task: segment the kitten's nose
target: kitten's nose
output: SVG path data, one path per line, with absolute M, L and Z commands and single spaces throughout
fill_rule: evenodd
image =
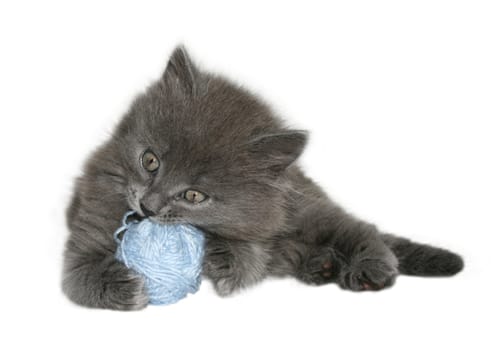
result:
M 141 210 L 145 216 L 150 217 L 150 216 L 154 216 L 156 214 L 151 210 L 150 210 L 143 205 L 143 203 L 140 203 Z

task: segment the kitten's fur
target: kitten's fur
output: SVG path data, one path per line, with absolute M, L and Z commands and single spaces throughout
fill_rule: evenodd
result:
M 219 77 L 201 71 L 192 63 L 184 49 L 179 47 L 173 53 L 162 78 L 137 98 L 116 129 L 113 136 L 90 157 L 76 185 L 75 192 L 67 214 L 70 232 L 64 256 L 63 289 L 67 296 L 76 303 L 90 307 L 129 310 L 142 309 L 148 302 L 142 278 L 114 259 L 115 247 L 112 235 L 127 210 L 133 209 L 143 216 L 145 212 L 159 222 L 188 222 L 206 231 L 207 242 L 203 273 L 213 282 L 217 292 L 223 296 L 256 283 L 270 275 L 293 276 L 309 284 L 338 283 L 342 288 L 356 291 L 381 289 L 392 285 L 398 273 L 426 276 L 456 275 L 463 267 L 462 259 L 457 255 L 445 250 L 411 242 L 406 239 L 382 233 L 374 226 L 350 215 L 337 205 L 295 165 L 306 143 L 306 132 L 288 129 L 263 102 L 248 92 Z M 140 164 L 140 155 L 149 148 L 160 158 L 161 165 L 155 174 L 146 172 Z M 190 204 L 176 195 L 191 187 L 207 194 L 209 198 L 201 204 Z

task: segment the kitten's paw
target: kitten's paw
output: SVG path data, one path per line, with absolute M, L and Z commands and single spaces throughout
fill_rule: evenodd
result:
M 309 284 L 318 285 L 326 284 L 336 280 L 340 269 L 340 263 L 334 250 L 328 247 L 321 247 L 310 253 L 308 258 L 303 262 L 298 273 L 297 277 L 304 282 Z
M 103 274 L 103 285 L 104 303 L 106 308 L 118 310 L 139 310 L 145 308 L 149 301 L 144 279 L 133 271 L 125 267 L 123 264 L 116 262 Z
M 398 271 L 396 265 L 391 262 L 379 259 L 367 259 L 346 267 L 340 273 L 339 283 L 342 288 L 354 291 L 377 291 L 391 286 L 394 284 Z
M 213 283 L 216 293 L 221 296 L 224 297 L 231 295 L 239 286 L 238 287 L 238 282 L 232 277 L 222 277 L 217 280 L 213 281 Z

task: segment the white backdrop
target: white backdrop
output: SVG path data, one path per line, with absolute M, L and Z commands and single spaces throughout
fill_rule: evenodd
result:
M 2 349 L 36 347 L 83 349 L 107 346 L 120 349 L 236 348 L 367 349 L 493 348 L 491 329 L 493 277 L 492 272 L 493 219 L 494 17 L 492 1 L 370 1 L 272 2 L 251 0 L 242 4 L 231 1 L 188 2 L 106 1 L 71 3 L 65 1 L 1 2 L 0 7 L 0 30 L 1 206 L 2 214 L 1 291 Z M 467 259 L 465 272 L 451 279 L 400 277 L 394 288 L 378 293 L 350 293 L 333 286 L 307 287 L 292 280 L 271 280 L 226 300 L 216 296 L 207 281 L 196 295 L 169 307 L 149 307 L 142 312 L 126 313 L 83 309 L 72 304 L 60 293 L 61 253 L 67 232 L 63 216 L 74 181 L 88 152 L 105 139 L 134 96 L 162 74 L 168 55 L 177 43 L 185 43 L 194 59 L 204 68 L 223 73 L 264 96 L 291 125 L 311 131 L 311 141 L 302 161 L 309 174 L 350 211 L 378 224 L 383 229 L 460 252 Z

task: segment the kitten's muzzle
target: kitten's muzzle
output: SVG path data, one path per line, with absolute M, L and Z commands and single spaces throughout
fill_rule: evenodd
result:
M 156 213 L 149 209 L 144 206 L 143 203 L 140 203 L 140 207 L 143 214 L 148 217 L 155 216 L 156 214 Z

